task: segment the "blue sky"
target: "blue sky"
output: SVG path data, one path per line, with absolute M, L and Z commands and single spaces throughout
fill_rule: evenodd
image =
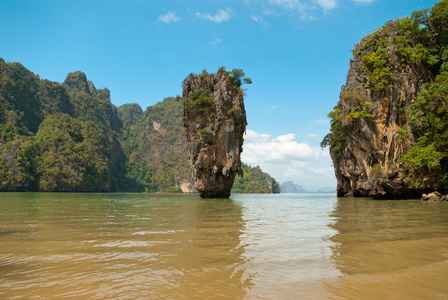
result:
M 106 87 L 111 91 L 111 102 L 117 106 L 127 103 L 138 103 L 144 109 L 170 96 L 181 94 L 181 82 L 189 73 L 216 72 L 219 67 L 241 68 L 254 83 L 247 86 L 246 108 L 248 120 L 247 134 L 242 158 L 244 162 L 259 166 L 281 182 L 291 180 L 311 190 L 326 186 L 335 188 L 336 182 L 327 149 L 321 151 L 318 145 L 329 129 L 327 114 L 337 103 L 341 87 L 345 82 L 353 47 L 363 37 L 390 20 L 410 15 L 412 11 L 430 7 L 439 1 L 427 0 L 230 0 L 223 1 L 118 0 L 0 0 L 0 56 L 8 62 L 17 61 L 42 78 L 62 83 L 69 72 L 83 71 L 98 89 Z

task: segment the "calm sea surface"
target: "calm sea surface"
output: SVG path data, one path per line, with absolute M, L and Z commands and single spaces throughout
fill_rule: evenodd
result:
M 339 199 L 329 194 L 232 195 L 230 200 L 201 199 L 196 195 L 162 194 L 70 194 L 48 193 L 0 193 L 0 299 L 448 299 L 448 203 L 431 203 L 416 201 L 376 201 L 365 199 Z

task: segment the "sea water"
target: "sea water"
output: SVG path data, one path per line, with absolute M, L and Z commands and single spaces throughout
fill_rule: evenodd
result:
M 448 299 L 448 203 L 432 203 L 417 201 L 377 201 L 366 199 L 337 198 L 334 194 L 322 194 L 232 195 L 230 199 L 202 199 L 196 194 L 81 194 L 59 193 L 0 193 L 0 299 Z

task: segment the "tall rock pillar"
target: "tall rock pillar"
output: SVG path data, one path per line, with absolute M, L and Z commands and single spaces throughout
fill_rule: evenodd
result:
M 195 181 L 195 187 L 202 198 L 228 198 L 236 174 L 242 174 L 240 156 L 242 152 L 243 138 L 247 123 L 244 105 L 242 83 L 252 83 L 248 77 L 243 79 L 244 73 L 239 69 L 235 69 L 231 72 L 226 71 L 224 66 L 215 74 L 209 74 L 205 70 L 200 74 L 190 74 L 183 82 L 183 91 L 181 100 L 183 107 L 183 120 L 188 148 L 189 162 Z

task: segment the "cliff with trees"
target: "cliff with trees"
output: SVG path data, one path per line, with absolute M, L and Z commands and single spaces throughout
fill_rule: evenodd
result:
M 136 192 L 194 192 L 193 178 L 188 166 L 185 135 L 182 125 L 182 105 L 173 98 L 167 98 L 143 111 L 139 104 L 127 104 L 116 108 L 110 101 L 110 93 L 108 89 L 97 89 L 84 73 L 76 72 L 68 74 L 64 82 L 59 83 L 41 79 L 19 63 L 7 63 L 0 57 L 0 191 L 44 191 L 101 192 L 121 191 Z
M 388 23 L 360 41 L 354 48 L 346 83 L 341 90 L 339 102 L 329 114 L 331 121 L 330 133 L 323 139 L 321 147 L 329 146 L 337 181 L 337 190 L 338 196 L 352 195 L 356 196 L 380 198 L 418 198 L 423 194 L 437 190 L 442 193 L 448 193 L 448 0 L 442 0 L 432 8 L 414 12 L 411 17 L 402 18 Z

